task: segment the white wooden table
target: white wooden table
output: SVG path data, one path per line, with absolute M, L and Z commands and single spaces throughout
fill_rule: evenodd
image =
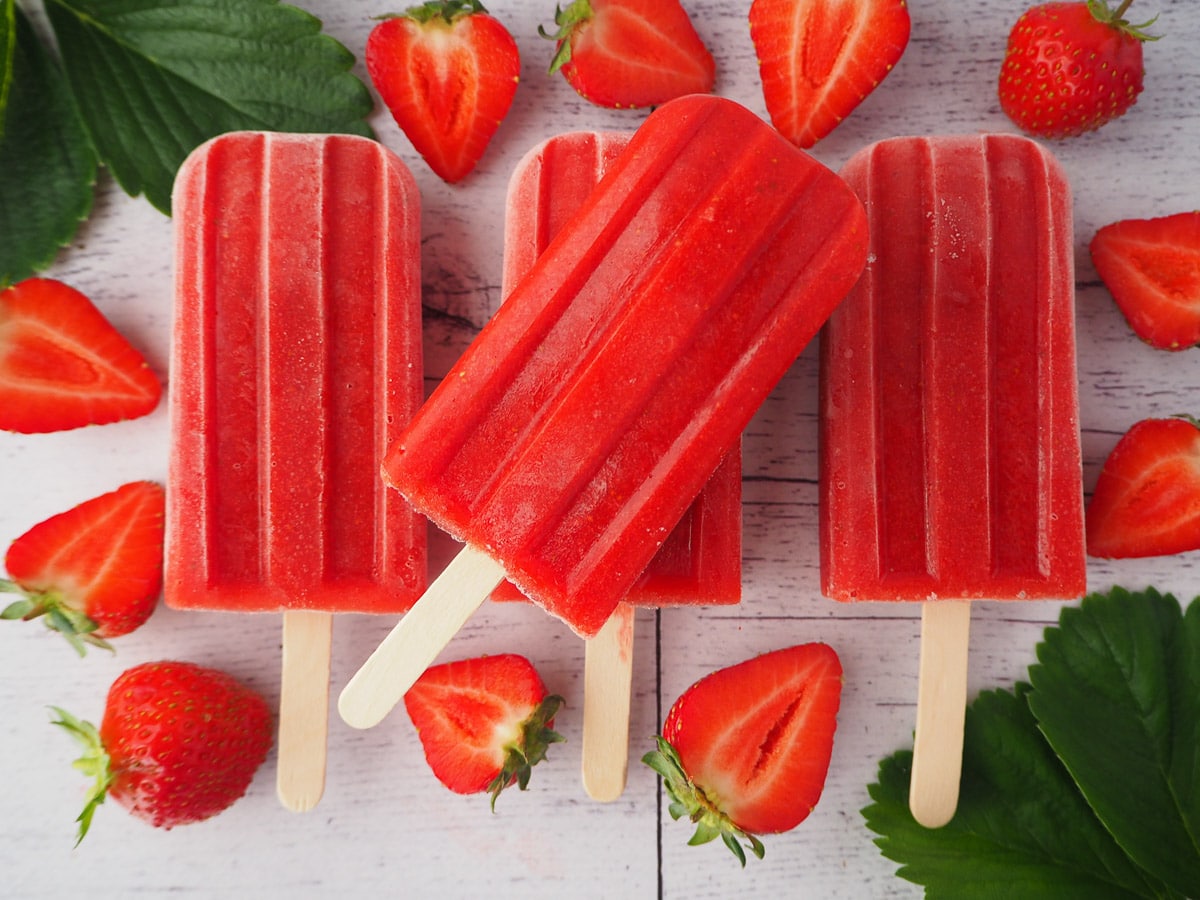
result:
M 151 659 L 181 658 L 229 670 L 278 702 L 280 616 L 158 611 L 142 630 L 119 641 L 116 656 L 93 651 L 84 661 L 39 627 L 0 627 L 0 753 L 7 770 L 0 800 L 0 893 L 16 898 L 65 897 L 86 879 L 93 897 L 165 896 L 228 897 L 410 896 L 719 897 L 731 894 L 812 898 L 919 897 L 877 851 L 859 813 L 881 757 L 912 743 L 919 608 L 906 605 L 838 605 L 819 596 L 817 563 L 816 348 L 810 346 L 758 415 L 745 437 L 745 599 L 738 607 L 638 612 L 630 775 L 624 796 L 610 805 L 589 801 L 578 780 L 583 647 L 564 627 L 531 606 L 487 605 L 444 653 L 447 659 L 510 650 L 528 655 L 568 703 L 557 723 L 567 739 L 536 772 L 528 793 L 506 792 L 490 815 L 485 796 L 453 796 L 429 774 L 408 718 L 399 710 L 373 731 L 353 731 L 332 714 L 325 799 L 309 814 L 289 814 L 275 799 L 275 756 L 269 758 L 244 800 L 211 821 L 163 833 L 134 820 L 113 803 L 102 808 L 85 843 L 71 850 L 85 781 L 69 767 L 76 747 L 49 724 L 49 703 L 98 721 L 106 688 L 126 667 Z M 1140 417 L 1199 411 L 1200 354 L 1151 351 L 1132 336 L 1089 263 L 1086 246 L 1097 227 L 1118 218 L 1167 214 L 1200 206 L 1196 166 L 1200 141 L 1200 11 L 1191 0 L 1139 0 L 1134 15 L 1160 13 L 1164 39 L 1147 47 L 1147 89 L 1131 114 L 1094 134 L 1054 146 L 1074 185 L 1080 384 L 1085 490 L 1119 435 Z M 690 849 L 688 825 L 669 820 L 653 774 L 638 762 L 669 703 L 702 674 L 767 650 L 811 640 L 827 641 L 841 654 L 847 680 L 828 784 L 817 810 L 794 832 L 766 838 L 767 856 L 742 870 L 720 844 Z M 381 107 L 371 119 L 381 139 L 411 166 L 422 191 L 424 301 L 428 384 L 432 386 L 498 305 L 504 196 L 508 172 L 528 147 L 559 130 L 636 127 L 644 113 L 605 111 L 582 102 L 559 76 L 545 76 L 553 46 L 536 33 L 554 14 L 550 0 L 494 0 L 489 7 L 515 34 L 524 58 L 517 100 L 476 173 L 456 188 L 443 184 L 425 166 Z M 994 85 L 1007 33 L 1024 0 L 911 0 L 912 41 L 894 73 L 814 154 L 835 168 L 866 142 L 898 134 L 1015 129 L 999 110 Z M 85 290 L 166 380 L 172 293 L 171 223 L 142 200 L 129 199 L 103 176 L 93 217 L 48 273 Z M 0 435 L 0 546 L 39 520 L 131 479 L 167 477 L 166 406 L 142 420 L 52 435 Z M 1058 603 L 980 604 L 973 614 L 970 689 L 1008 685 L 1023 677 L 1043 628 L 1057 619 Z M 718 92 L 765 113 L 745 17 L 750 0 L 685 0 L 698 29 L 718 60 Z M 1089 588 L 1154 585 L 1187 600 L 1200 592 L 1200 554 L 1089 566 Z M 344 615 L 334 625 L 334 694 L 393 624 L 391 620 Z M 308 0 L 303 5 L 360 58 L 372 20 L 389 5 L 358 0 Z M 436 572 L 454 549 L 435 534 L 430 567 Z

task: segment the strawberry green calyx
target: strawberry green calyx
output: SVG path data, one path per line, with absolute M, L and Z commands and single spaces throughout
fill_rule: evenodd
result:
M 491 808 L 494 813 L 495 802 L 502 790 L 515 781 L 522 792 L 527 789 L 533 766 L 544 759 L 551 744 L 565 741 L 564 737 L 552 729 L 553 718 L 564 701 L 559 695 L 548 695 L 540 703 L 528 719 L 521 723 L 519 739 L 505 746 L 505 761 L 500 771 L 487 788 L 491 796 Z
M 95 780 L 94 784 L 88 795 L 84 808 L 77 819 L 79 825 L 76 846 L 82 841 L 88 830 L 97 807 L 104 802 L 115 777 L 111 767 L 111 759 L 104 747 L 97 728 L 89 722 L 81 720 L 60 708 L 50 707 L 58 717 L 53 723 L 71 734 L 83 746 L 83 755 L 74 761 L 73 767 Z
M 656 736 L 657 751 L 647 752 L 641 760 L 662 777 L 668 793 L 672 800 L 668 810 L 673 819 L 687 818 L 698 826 L 688 845 L 698 845 L 707 843 L 719 837 L 745 867 L 746 857 L 741 841 L 745 840 L 753 855 L 762 860 L 766 849 L 758 838 L 740 828 L 712 802 L 703 789 L 688 777 L 674 748 L 662 736 Z
M 112 645 L 94 634 L 99 626 L 97 622 L 66 601 L 60 593 L 55 591 L 36 592 L 30 591 L 7 579 L 0 579 L 0 593 L 14 593 L 21 597 L 0 610 L 0 619 L 29 621 L 42 616 L 47 629 L 61 633 L 81 657 L 86 655 L 86 649 L 88 645 L 112 651 Z
M 425 24 L 439 19 L 450 25 L 458 18 L 478 13 L 487 14 L 487 10 L 479 0 L 428 0 L 428 2 L 407 8 L 403 14 L 392 13 L 374 17 L 380 20 L 392 18 L 409 18 L 421 24 Z
M 1094 18 L 1098 21 L 1116 29 L 1140 41 L 1151 41 L 1158 40 L 1160 36 L 1147 34 L 1145 30 L 1154 24 L 1157 20 L 1157 15 L 1145 22 L 1137 24 L 1132 24 L 1123 17 L 1125 13 L 1134 0 L 1123 0 L 1115 10 L 1110 8 L 1107 0 L 1088 0 L 1087 5 Z
M 593 18 L 593 11 L 589 0 L 573 0 L 566 8 L 556 6 L 555 20 L 558 30 L 553 34 L 548 33 L 544 27 L 539 25 L 538 32 L 543 38 L 558 41 L 559 46 L 548 70 L 548 74 L 553 74 L 571 59 L 571 43 L 569 38 L 573 30 L 580 24 Z

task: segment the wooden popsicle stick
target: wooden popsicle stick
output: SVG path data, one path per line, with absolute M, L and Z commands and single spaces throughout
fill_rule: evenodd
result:
M 635 609 L 631 604 L 622 602 L 597 634 L 585 642 L 584 700 L 582 743 L 582 781 L 586 792 L 592 799 L 603 802 L 615 801 L 625 789 L 627 771 Z
M 284 807 L 295 812 L 308 811 L 315 807 L 323 794 L 325 780 L 328 721 L 332 625 L 332 614 L 318 611 L 292 610 L 283 612 L 283 639 L 280 708 L 277 761 L 277 794 Z
M 917 711 L 909 801 L 910 810 L 917 822 L 928 828 L 942 827 L 953 817 L 957 805 L 962 763 L 963 731 L 966 702 L 970 603 L 965 601 L 932 601 L 923 603 Z
M 343 720 L 352 727 L 367 728 L 379 724 L 506 575 L 501 565 L 482 551 L 465 546 L 456 556 L 353 676 L 340 694 L 338 708 Z

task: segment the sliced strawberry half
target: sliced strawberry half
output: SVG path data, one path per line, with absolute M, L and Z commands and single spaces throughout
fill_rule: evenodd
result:
M 910 17 L 905 0 L 754 0 L 749 11 L 750 34 L 758 58 L 765 104 L 774 126 L 797 146 L 807 149 L 832 131 L 883 81 L 903 54 L 910 36 Z
M 7 606 L 0 615 L 4 619 L 30 619 L 42 617 L 48 628 L 61 632 L 82 656 L 87 645 L 110 648 L 105 638 L 117 637 L 139 628 L 155 610 L 162 583 L 165 495 L 162 487 L 150 481 L 128 483 L 116 490 L 94 498 L 39 523 L 11 543 L 4 561 L 11 581 L 0 581 L 0 590 L 21 594 L 19 599 Z
M 527 788 L 533 766 L 545 758 L 549 745 L 564 739 L 552 730 L 553 718 L 563 701 L 558 695 L 548 695 L 540 676 L 529 660 L 517 654 L 502 654 L 441 664 L 427 669 L 405 695 L 405 706 L 421 740 L 428 764 L 437 778 L 452 791 L 463 794 L 490 792 L 492 809 L 501 790 L 516 782 L 522 791 Z
M 576 0 L 556 10 L 554 35 L 541 28 L 539 33 L 558 42 L 549 73 L 561 71 L 565 79 L 586 100 L 601 107 L 632 108 L 655 106 L 687 94 L 712 92 L 715 82 L 715 63 L 679 0 Z
M 432 170 L 449 184 L 458 182 L 474 169 L 510 107 L 519 82 L 520 64 L 518 47 L 508 30 L 476 0 L 432 0 L 409 9 L 404 15 L 387 17 L 369 34 L 365 56 L 369 76 L 396 121 Z
M 1109 558 L 1160 556 L 1200 549 L 1200 430 L 1195 419 L 1184 417 L 1144 419 L 1134 424 L 1120 439 L 1104 463 L 1085 513 L 1088 555 Z
M 662 776 L 672 801 L 669 811 L 673 818 L 687 817 L 698 826 L 690 844 L 704 843 L 719 837 L 745 865 L 745 856 L 742 839 L 760 859 L 765 849 L 756 835 L 789 831 L 807 817 L 821 796 L 831 756 L 842 687 L 842 669 L 837 655 L 827 644 L 810 643 L 768 653 L 712 673 L 690 687 L 673 705 L 666 718 L 657 749 L 642 759 Z
M 161 383 L 138 351 L 113 327 L 85 295 L 58 280 L 27 279 L 0 292 L 0 429 L 25 433 L 51 432 L 139 417 L 154 410 L 162 394 Z
M 1189 348 L 1200 342 L 1200 210 L 1156 218 L 1121 220 L 1102 227 L 1091 240 L 1090 251 L 1095 267 L 1133 331 L 1143 340 L 1157 348 L 1175 351 Z

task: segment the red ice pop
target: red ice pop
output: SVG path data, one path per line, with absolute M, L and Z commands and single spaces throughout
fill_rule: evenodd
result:
M 176 236 L 176 301 L 171 373 L 171 446 L 167 516 L 165 601 L 181 610 L 284 611 L 284 675 L 280 722 L 280 796 L 293 809 L 313 806 L 322 791 L 328 694 L 331 612 L 399 613 L 411 606 L 425 586 L 425 522 L 379 477 L 380 460 L 422 400 L 419 262 L 419 197 L 404 164 L 377 142 L 351 136 L 236 132 L 209 141 L 190 155 L 177 176 L 173 201 Z
M 823 592 L 836 600 L 903 600 L 924 602 L 920 687 L 912 791 L 913 813 L 924 825 L 941 825 L 953 814 L 957 799 L 970 599 L 1077 598 L 1085 591 L 1082 484 L 1075 357 L 1072 217 L 1069 184 L 1052 155 L 1031 140 L 1009 134 L 895 138 L 861 150 L 841 172 L 863 201 L 871 228 L 870 256 L 863 276 L 822 334 L 821 375 L 820 549 Z
M 521 590 L 586 638 L 595 634 L 624 599 L 767 395 L 857 278 L 866 255 L 862 206 L 841 180 L 743 107 L 715 96 L 689 96 L 664 105 L 651 115 L 577 214 L 566 224 L 392 447 L 384 464 L 386 478 L 421 511 L 467 546 L 344 689 L 338 708 L 349 723 L 367 727 L 381 719 L 501 579 L 508 576 Z

